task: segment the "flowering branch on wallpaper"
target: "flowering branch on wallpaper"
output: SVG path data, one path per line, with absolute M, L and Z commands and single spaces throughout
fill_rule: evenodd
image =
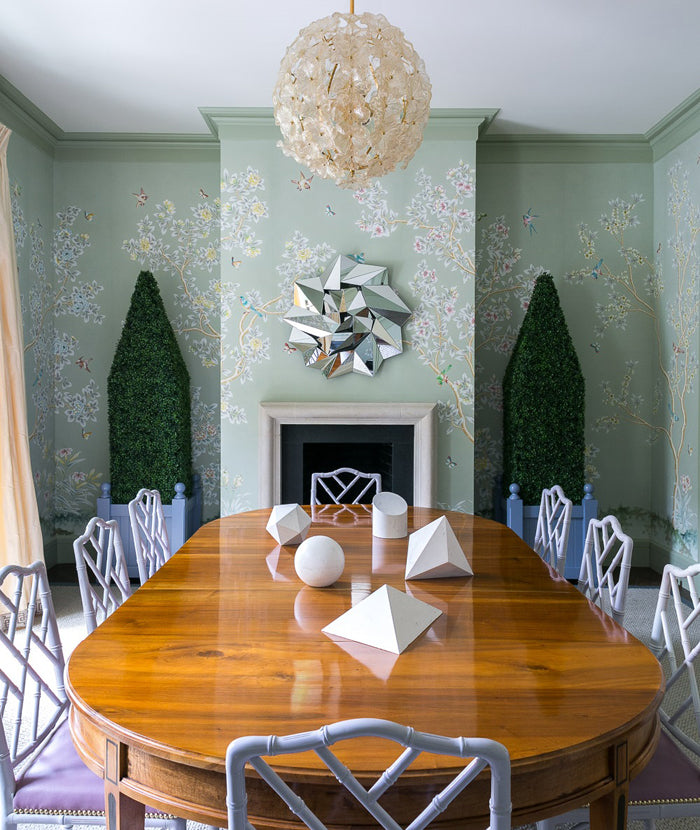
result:
M 357 189 L 353 196 L 363 209 L 357 226 L 374 238 L 387 237 L 402 225 L 415 231 L 413 250 L 422 257 L 410 285 L 418 303 L 406 328 L 406 343 L 416 351 L 420 361 L 434 373 L 439 389 L 450 393 L 450 398 L 438 401 L 440 420 L 447 425 L 447 431 L 460 430 L 469 442 L 474 442 L 474 357 L 475 311 L 473 303 L 465 299 L 460 285 L 446 285 L 442 276 L 428 263 L 431 257 L 449 271 L 461 273 L 463 285 L 471 282 L 475 277 L 474 250 L 464 246 L 462 237 L 473 232 L 475 216 L 472 204 L 475 192 L 474 172 L 468 164 L 461 162 L 446 172 L 446 184 L 434 184 L 431 177 L 421 169 L 416 176 L 417 191 L 401 216 L 388 207 L 386 190 L 376 180 L 370 187 Z
M 624 331 L 630 314 L 640 315 L 648 319 L 654 332 L 659 378 L 653 401 L 649 404 L 635 389 L 634 379 L 637 362 L 627 357 L 619 384 L 606 380 L 602 384 L 605 401 L 614 411 L 596 420 L 596 428 L 606 431 L 613 429 L 624 419 L 648 430 L 651 441 L 662 440 L 670 455 L 674 474 L 671 515 L 674 530 L 682 534 L 694 528 L 696 518 L 690 507 L 691 481 L 682 468 L 693 449 L 687 443 L 689 422 L 688 403 L 693 391 L 699 362 L 694 347 L 698 326 L 698 260 L 697 243 L 700 230 L 700 212 L 690 197 L 687 173 L 679 162 L 669 169 L 670 195 L 668 201 L 668 213 L 672 220 L 673 234 L 669 242 L 670 258 L 664 258 L 662 244 L 658 246 L 656 262 L 626 244 L 626 232 L 640 224 L 635 210 L 643 198 L 636 194 L 628 200 L 616 199 L 610 202 L 610 211 L 600 217 L 600 225 L 614 240 L 621 266 L 617 271 L 597 248 L 597 233 L 584 223 L 578 228 L 583 256 L 590 264 L 567 275 L 574 281 L 595 280 L 608 289 L 608 302 L 598 303 L 595 336 L 600 342 L 611 325 Z M 657 309 L 665 287 L 670 298 L 665 304 L 665 321 L 668 327 L 662 337 L 663 322 Z M 670 261 L 672 274 L 664 285 L 661 266 Z

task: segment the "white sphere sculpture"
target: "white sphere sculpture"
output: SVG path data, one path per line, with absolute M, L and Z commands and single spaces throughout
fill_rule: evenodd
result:
M 341 575 L 344 569 L 345 561 L 343 549 L 335 540 L 327 536 L 316 535 L 308 538 L 299 545 L 295 554 L 294 561 L 295 570 L 300 579 L 311 587 L 325 587 L 334 583 Z

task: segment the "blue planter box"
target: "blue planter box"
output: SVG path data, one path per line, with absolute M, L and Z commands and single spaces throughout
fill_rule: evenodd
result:
M 196 473 L 193 477 L 193 495 L 188 498 L 184 496 L 185 485 L 180 483 L 175 485 L 175 494 L 170 505 L 163 502 L 163 509 L 171 552 L 175 553 L 194 532 L 201 526 L 202 508 L 202 493 L 200 476 Z M 101 494 L 97 501 L 97 515 L 106 520 L 117 519 L 127 562 L 129 577 L 138 580 L 138 569 L 130 523 L 127 504 L 113 504 L 111 498 L 111 484 L 105 482 L 101 487 Z
M 509 489 L 511 494 L 506 500 L 501 497 L 502 489 L 498 484 L 498 491 L 494 493 L 495 519 L 506 525 L 521 537 L 530 546 L 534 545 L 539 505 L 524 505 L 519 495 L 519 485 L 511 484 Z M 590 519 L 597 519 L 598 503 L 593 494 L 593 485 L 587 483 L 584 487 L 584 495 L 580 504 L 574 503 L 568 543 L 565 576 L 568 580 L 577 580 L 579 575 L 588 523 Z

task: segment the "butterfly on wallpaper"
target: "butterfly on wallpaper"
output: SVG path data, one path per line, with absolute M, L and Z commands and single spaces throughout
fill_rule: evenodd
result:
M 363 251 L 362 253 L 348 254 L 348 258 L 349 258 L 360 264 L 365 263 L 365 255 Z
M 325 208 L 326 212 L 327 215 L 332 216 L 336 215 L 336 213 L 332 208 L 330 204 L 327 204 Z
M 206 193 L 202 187 L 199 188 L 199 193 L 201 197 L 205 198 L 209 198 L 209 194 Z
M 74 362 L 78 367 L 87 371 L 90 372 L 89 363 L 93 358 L 87 358 L 87 359 L 81 356 Z
M 240 299 L 241 303 L 246 309 L 251 311 L 258 315 L 259 317 L 263 318 L 262 312 L 257 309 L 244 295 L 240 295 L 239 299 Z
M 449 455 L 445 458 L 445 463 L 447 467 L 452 469 L 453 468 L 457 466 L 457 462 Z
M 479 212 L 476 218 L 477 223 L 478 222 L 487 217 L 487 213 L 485 212 Z
M 299 179 L 297 180 L 292 179 L 291 182 L 296 185 L 298 191 L 311 189 L 311 183 L 313 176 L 306 178 L 301 170 L 299 173 Z
M 601 274 L 602 265 L 603 261 L 603 258 L 600 258 L 597 263 L 593 268 L 591 272 L 591 276 L 596 280 Z
M 141 186 L 139 193 L 132 193 L 136 200 L 137 207 L 144 207 L 146 200 L 149 198 Z
M 600 347 L 598 343 L 592 343 L 594 342 L 590 343 L 591 349 L 592 347 L 594 351 L 597 355 L 600 351 Z
M 87 431 L 82 430 L 82 438 L 86 440 L 89 439 L 92 434 L 92 431 L 85 432 Z
M 287 342 L 285 342 L 283 346 L 284 351 L 289 354 L 293 354 L 292 353 L 297 351 L 296 347 L 295 347 L 291 345 Z
M 233 256 L 231 259 L 231 263 L 234 268 L 238 268 L 241 264 L 242 260 L 236 260 Z
M 680 355 L 685 354 L 685 349 L 682 348 L 674 342 L 673 345 L 673 350 L 676 355 Z
M 87 211 L 84 211 L 84 216 L 87 221 L 90 222 L 94 220 L 95 214 Z
M 443 386 L 442 385 L 447 382 L 447 372 L 452 368 L 452 364 L 450 364 L 438 374 L 436 378 L 439 385 Z
M 694 452 L 694 447 L 693 447 L 689 445 L 687 447 L 687 451 L 689 456 L 692 456 Z
M 526 214 L 522 214 L 523 225 L 529 230 L 530 236 L 537 232 L 533 222 L 534 219 L 538 218 L 540 216 L 532 213 L 532 208 L 529 208 Z

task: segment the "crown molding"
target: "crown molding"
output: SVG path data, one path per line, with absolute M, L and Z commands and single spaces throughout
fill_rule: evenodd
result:
M 641 135 L 564 134 L 560 135 L 528 134 L 487 135 L 477 145 L 477 162 L 498 164 L 543 163 L 557 164 L 564 163 L 598 164 L 603 163 L 650 163 L 653 159 L 651 146 L 647 138 Z
M 0 74 L 0 109 L 8 114 L 4 117 L 11 122 L 6 125 L 51 155 L 61 137 L 62 132 L 60 128 L 6 79 Z
M 698 89 L 650 129 L 645 135 L 652 148 L 654 161 L 658 161 L 681 144 L 696 134 L 700 131 L 700 89 Z

